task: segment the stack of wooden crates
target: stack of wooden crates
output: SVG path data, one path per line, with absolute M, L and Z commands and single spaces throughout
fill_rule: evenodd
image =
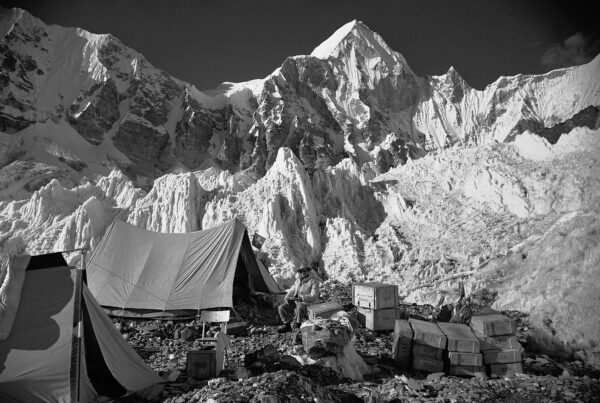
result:
M 438 323 L 439 327 L 448 338 L 446 359 L 448 373 L 452 375 L 467 376 L 474 376 L 478 373 L 484 373 L 483 358 L 480 352 L 480 343 L 476 336 L 467 325 L 455 323 Z
M 442 372 L 444 369 L 443 355 L 447 345 L 447 338 L 436 323 L 413 319 L 411 318 L 409 322 L 413 330 L 413 338 L 411 366 L 415 369 L 430 372 Z
M 490 375 L 507 376 L 511 376 L 517 373 L 522 373 L 522 361 L 521 347 L 515 335 L 516 331 L 516 323 L 509 318 L 503 315 L 495 313 L 473 316 L 471 320 L 471 327 L 475 333 L 480 342 L 483 355 L 483 362 L 486 366 Z
M 398 293 L 397 286 L 383 283 L 358 283 L 353 285 L 353 303 L 357 308 L 358 320 L 360 324 L 368 329 L 377 331 L 386 330 L 393 330 L 397 314 L 398 300 Z
M 473 316 L 470 327 L 464 324 L 446 323 L 437 323 L 413 319 L 405 320 L 397 319 L 395 323 L 394 336 L 392 352 L 396 366 L 403 368 L 411 368 L 428 372 L 440 372 L 444 371 L 452 375 L 471 376 L 487 371 L 490 375 L 509 376 L 522 372 L 521 357 L 521 348 L 515 336 L 515 323 L 508 318 L 499 314 Z

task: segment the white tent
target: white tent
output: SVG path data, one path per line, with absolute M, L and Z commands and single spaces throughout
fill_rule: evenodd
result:
M 67 265 L 60 253 L 17 260 L 26 266 L 25 276 L 15 320 L 7 339 L 0 342 L 0 402 L 89 402 L 98 394 L 111 397 L 118 397 L 128 392 L 141 390 L 164 381 L 148 367 L 122 337 L 81 280 L 82 272 Z
M 102 306 L 120 310 L 121 314 L 133 313 L 150 315 L 157 312 L 173 312 L 178 313 L 218 307 L 233 307 L 233 297 L 254 292 L 277 293 L 282 291 L 267 271 L 258 266 L 244 225 L 235 219 L 211 229 L 187 233 L 158 233 L 139 228 L 117 219 L 109 228 L 87 265 L 88 284 L 93 295 Z

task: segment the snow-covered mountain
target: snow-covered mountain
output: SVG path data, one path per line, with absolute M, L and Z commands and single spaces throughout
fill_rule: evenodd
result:
M 442 295 L 452 301 L 459 278 L 465 281 L 469 295 L 491 295 L 496 307 L 528 311 L 534 325 L 550 327 L 591 361 L 600 362 L 599 272 L 600 262 L 600 56 L 588 64 L 530 76 L 502 77 L 481 91 L 471 88 L 452 67 L 444 76 L 418 77 L 401 54 L 389 48 L 381 37 L 356 20 L 346 24 L 308 55 L 289 57 L 268 77 L 243 83 L 227 83 L 204 93 L 152 66 L 145 58 L 110 35 L 95 35 L 80 29 L 47 25 L 21 9 L 4 11 L 0 25 L 0 252 L 28 251 L 34 253 L 88 246 L 93 249 L 116 216 L 144 228 L 166 232 L 184 232 L 207 228 L 234 217 L 267 239 L 258 254 L 281 284 L 290 284 L 294 265 L 314 263 L 333 281 L 377 280 L 398 283 L 405 300 L 436 303 Z
M 311 173 L 318 166 L 332 166 L 349 156 L 361 164 L 372 164 L 379 173 L 408 160 L 449 145 L 511 140 L 525 129 L 554 139 L 561 126 L 592 126 L 598 114 L 600 58 L 584 66 L 559 70 L 540 76 L 503 77 L 482 91 L 472 90 L 452 67 L 443 77 L 416 77 L 402 55 L 389 48 L 382 38 L 358 21 L 348 22 L 309 55 L 289 57 L 267 78 L 246 83 L 227 83 L 206 94 L 152 66 L 144 57 L 109 34 L 96 35 L 78 28 L 51 27 L 21 9 L 6 10 L 0 19 L 2 86 L 0 117 L 1 142 L 0 167 L 12 177 L 16 171 L 22 179 L 18 182 L 2 180 L 0 193 L 6 198 L 20 198 L 54 177 L 66 183 L 107 174 L 116 165 L 140 186 L 150 187 L 153 180 L 167 172 L 204 169 L 213 166 L 236 172 L 246 170 L 258 180 L 275 161 L 279 147 L 290 147 Z

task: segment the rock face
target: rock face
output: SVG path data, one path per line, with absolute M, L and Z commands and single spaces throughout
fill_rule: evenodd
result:
M 435 303 L 443 296 L 454 299 L 457 279 L 464 280 L 468 293 L 492 295 L 497 307 L 528 311 L 537 325 L 548 324 L 566 341 L 589 352 L 588 358 L 600 354 L 597 322 L 585 318 L 598 310 L 597 248 L 600 205 L 600 56 L 584 65 L 533 76 L 502 77 L 481 91 L 471 88 L 452 67 L 443 77 L 417 77 L 402 55 L 390 49 L 381 37 L 356 20 L 344 25 L 309 55 L 290 57 L 267 78 L 241 83 L 227 83 L 204 93 L 156 68 L 113 36 L 92 34 L 80 29 L 49 26 L 22 10 L 13 9 L 0 17 L 0 252 L 26 251 L 35 253 L 89 246 L 92 250 L 116 216 L 152 231 L 185 232 L 206 228 L 235 217 L 245 223 L 251 236 L 256 232 L 266 238 L 259 255 L 279 283 L 290 285 L 297 264 L 318 264 L 324 276 L 341 281 L 384 281 L 397 283 L 406 301 Z
M 269 77 L 244 83 L 227 83 L 206 94 L 152 66 L 144 57 L 109 34 L 96 35 L 80 29 L 47 25 L 21 9 L 8 10 L 0 21 L 0 84 L 2 88 L 0 116 L 1 168 L 17 160 L 30 159 L 54 167 L 47 173 L 57 178 L 65 175 L 74 180 L 108 174 L 116 164 L 136 183 L 149 189 L 154 179 L 177 168 L 193 171 L 215 166 L 235 172 L 246 169 L 256 179 L 262 177 L 275 161 L 279 147 L 288 147 L 298 156 L 310 174 L 319 167 L 333 166 L 350 156 L 360 165 L 372 163 L 378 174 L 427 152 L 457 144 L 475 144 L 510 141 L 525 130 L 554 140 L 575 127 L 594 127 L 599 114 L 600 84 L 600 58 L 584 66 L 558 70 L 539 76 L 502 77 L 482 91 L 472 90 L 453 68 L 440 77 L 416 77 L 402 55 L 390 49 L 381 37 L 357 20 L 343 26 L 307 56 L 289 57 Z

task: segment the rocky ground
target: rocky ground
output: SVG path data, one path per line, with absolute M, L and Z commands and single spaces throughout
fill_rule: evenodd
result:
M 325 402 L 521 402 L 600 402 L 600 370 L 586 365 L 579 361 L 561 361 L 529 352 L 526 345 L 527 323 L 526 316 L 518 312 L 505 312 L 519 323 L 519 338 L 525 348 L 523 367 L 524 373 L 511 378 L 485 377 L 467 378 L 396 369 L 391 358 L 392 333 L 358 329 L 352 341 L 357 351 L 373 369 L 363 382 L 355 382 L 344 378 L 331 369 L 317 364 L 303 366 L 286 364 L 284 359 L 265 369 L 264 373 L 237 380 L 235 369 L 244 366 L 245 356 L 271 344 L 283 355 L 303 354 L 302 344 L 296 344 L 292 333 L 278 334 L 276 330 L 278 320 L 276 312 L 266 301 L 258 301 L 257 305 L 245 304 L 235 308 L 248 323 L 247 335 L 235 336 L 231 341 L 226 368 L 220 377 L 206 381 L 197 381 L 185 376 L 185 364 L 187 351 L 198 347 L 198 340 L 182 340 L 181 335 L 186 323 L 126 322 L 115 320 L 116 325 L 136 350 L 155 371 L 169 379 L 161 393 L 153 398 L 152 402 L 182 403 L 187 402 L 298 402 L 302 401 Z M 351 287 L 329 284 L 324 287 L 322 297 L 327 300 L 336 300 L 350 309 Z M 433 319 L 440 311 L 432 306 L 404 305 L 405 316 L 423 319 Z M 135 395 L 118 401 L 134 402 L 145 401 Z

